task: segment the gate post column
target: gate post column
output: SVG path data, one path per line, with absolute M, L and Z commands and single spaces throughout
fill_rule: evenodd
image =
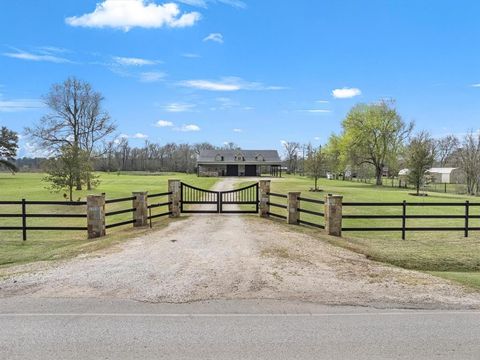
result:
M 132 207 L 136 209 L 133 213 L 134 227 L 140 227 L 148 225 L 148 192 L 132 192 L 132 195 L 134 198 L 132 202 Z
M 271 181 L 269 180 L 260 180 L 259 183 L 259 213 L 260 217 L 264 217 L 265 218 L 269 217 L 270 205 L 269 207 L 270 195 L 269 197 L 270 189 L 270 185 Z
M 88 237 L 89 239 L 106 236 L 105 215 L 105 195 L 87 195 L 87 225 Z
M 168 192 L 170 192 L 169 197 L 169 212 L 172 212 L 171 213 L 170 217 L 175 218 L 180 216 L 181 187 L 181 183 L 180 180 L 173 179 L 169 179 L 168 182 Z
M 324 208 L 325 230 L 328 235 L 336 236 L 340 237 L 342 229 L 342 202 L 343 196 L 337 195 L 328 194 L 325 198 Z
M 290 224 L 298 224 L 299 216 L 299 210 L 298 212 L 299 202 L 300 192 L 288 192 L 287 214 L 287 223 Z

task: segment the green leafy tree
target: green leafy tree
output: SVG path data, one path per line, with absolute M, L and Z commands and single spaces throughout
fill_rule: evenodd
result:
M 425 172 L 432 167 L 435 157 L 435 143 L 428 133 L 424 132 L 421 132 L 412 138 L 406 150 L 406 164 L 409 171 L 408 177 L 409 181 L 415 185 L 417 195 L 419 195 L 421 185 L 425 182 Z
M 81 183 L 85 183 L 87 176 L 91 171 L 91 170 L 88 160 L 88 154 L 84 151 L 80 151 L 71 146 L 65 145 L 59 148 L 58 156 L 55 158 L 48 159 L 45 164 L 45 170 L 47 174 L 42 180 L 49 183 L 48 188 L 53 192 L 67 191 L 69 195 L 69 200 L 73 202 L 73 190 L 77 185 L 80 178 Z
M 394 101 L 382 101 L 377 103 L 367 104 L 359 104 L 352 108 L 342 123 L 343 131 L 341 136 L 343 145 L 342 150 L 346 156 L 354 165 L 369 164 L 374 167 L 375 171 L 376 185 L 382 185 L 382 174 L 385 167 L 391 162 L 395 161 L 397 156 L 413 128 L 413 123 L 405 123 L 400 116 L 394 106 Z
M 308 176 L 314 179 L 315 191 L 319 190 L 318 189 L 318 179 L 323 175 L 325 171 L 326 159 L 325 155 L 322 152 L 321 146 L 316 149 L 310 147 L 307 154 L 307 158 L 305 160 L 305 169 Z
M 16 132 L 12 131 L 5 127 L 1 127 L 0 132 L 0 166 L 4 166 L 14 173 L 17 169 L 15 165 L 12 161 L 16 156 L 18 148 L 18 136 Z

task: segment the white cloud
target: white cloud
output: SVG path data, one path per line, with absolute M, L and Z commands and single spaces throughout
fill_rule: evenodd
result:
M 313 138 L 315 139 L 313 140 L 319 141 L 320 139 L 321 138 L 317 136 Z
M 220 3 L 221 3 L 232 6 L 233 7 L 243 9 L 247 7 L 246 3 L 240 0 L 216 0 Z
M 239 128 L 234 128 L 233 131 L 237 133 L 239 133 L 243 132 L 243 130 Z
M 159 120 L 155 125 L 155 126 L 160 127 L 173 127 L 174 124 L 170 121 L 164 120 Z
M 200 58 L 201 56 L 197 54 L 193 53 L 186 53 L 182 54 L 183 57 L 190 58 Z
M 300 110 L 302 111 L 312 113 L 330 113 L 331 111 L 332 110 L 322 109 L 309 109 L 305 110 Z
M 473 84 L 470 86 L 475 87 L 480 87 L 480 83 L 476 83 L 478 84 Z
M 204 42 L 209 41 L 217 42 L 218 43 L 222 43 L 224 42 L 223 37 L 224 36 L 220 33 L 211 33 L 203 39 Z
M 24 111 L 41 108 L 45 107 L 44 103 L 40 100 L 36 99 L 18 99 L 2 100 L 0 97 L 0 112 L 13 112 Z
M 175 130 L 185 132 L 195 132 L 200 131 L 200 127 L 198 125 L 192 124 L 189 124 L 185 125 L 180 126 L 182 127 L 176 128 L 175 129 Z
M 38 53 L 29 52 L 14 48 L 15 52 L 11 52 L 3 53 L 3 55 L 8 57 L 25 60 L 30 61 L 44 62 L 63 63 L 71 63 L 73 62 L 65 58 L 54 55 L 44 52 L 36 52 Z
M 317 100 L 316 103 L 325 104 L 329 103 L 329 101 L 327 100 Z
M 170 112 L 185 112 L 192 111 L 195 106 L 197 105 L 193 104 L 183 103 L 178 103 L 174 102 L 174 103 L 167 104 L 162 107 L 165 111 Z
M 115 56 L 117 57 L 113 57 L 113 59 L 117 64 L 125 66 L 137 66 L 154 65 L 158 63 L 159 63 L 159 61 L 140 58 L 132 57 L 121 57 Z
M 207 4 L 205 0 L 177 0 L 178 2 L 183 3 L 187 5 L 199 7 L 203 8 L 207 8 Z
M 161 72 L 151 71 L 153 72 L 143 72 L 139 74 L 139 78 L 141 82 L 155 82 L 160 81 L 164 79 L 166 75 L 165 73 Z
M 238 77 L 224 77 L 217 81 L 207 80 L 203 79 L 187 80 L 180 82 L 179 85 L 186 87 L 202 90 L 213 91 L 225 91 L 227 92 L 243 90 L 279 90 L 284 89 L 284 87 L 276 86 L 267 86 L 261 83 L 257 82 L 249 82 L 242 79 Z
M 97 4 L 94 11 L 80 16 L 73 16 L 65 19 L 66 23 L 72 26 L 102 28 L 106 27 L 119 28 L 128 31 L 133 27 L 152 28 L 159 28 L 163 27 L 178 28 L 192 26 L 202 17 L 198 12 L 186 12 L 182 13 L 178 5 L 174 3 L 168 3 L 157 5 L 155 2 L 147 0 L 105 0 Z
M 132 136 L 131 137 L 135 139 L 144 139 L 148 138 L 148 135 L 141 133 L 137 133 Z
M 342 99 L 346 98 L 350 98 L 361 95 L 361 90 L 357 88 L 340 88 L 338 89 L 334 89 L 332 92 L 332 97 Z
M 141 133 L 137 133 L 132 135 L 124 134 L 120 134 L 115 141 L 117 143 L 118 143 L 118 139 L 124 138 L 129 139 L 129 138 L 134 139 L 144 139 L 148 138 L 148 135 Z

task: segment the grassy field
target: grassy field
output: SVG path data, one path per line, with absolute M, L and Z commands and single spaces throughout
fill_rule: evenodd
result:
M 113 243 L 148 230 L 133 230 L 131 224 L 107 230 L 108 236 L 104 238 L 95 240 L 86 240 L 86 231 L 28 231 L 28 241 L 22 241 L 20 231 L 0 231 L 0 267 L 15 264 L 43 260 L 58 259 L 109 246 Z M 167 192 L 167 179 L 179 179 L 195 186 L 210 188 L 216 183 L 217 179 L 211 178 L 199 178 L 195 175 L 180 174 L 122 173 L 100 174 L 101 185 L 93 191 L 75 191 L 74 200 L 85 200 L 88 193 L 106 193 L 106 199 L 131 196 L 132 191 Z M 63 193 L 52 193 L 45 187 L 45 183 L 41 180 L 44 175 L 36 173 L 20 173 L 13 175 L 6 173 L 0 173 L 0 187 L 1 191 L 0 200 L 45 200 L 64 201 Z M 27 218 L 29 226 L 86 226 L 86 219 Z M 26 213 L 85 213 L 85 206 L 73 207 L 69 206 L 29 205 Z M 0 218 L 0 225 L 5 226 L 21 226 L 21 218 Z M 133 217 L 130 213 L 107 217 L 107 224 L 128 220 Z M 131 208 L 131 202 L 107 204 L 107 211 L 112 211 Z M 21 210 L 19 205 L 0 205 L 0 213 L 19 213 Z M 154 222 L 155 226 L 164 226 L 166 222 L 164 217 Z M 167 197 L 151 199 L 154 203 L 167 201 Z M 155 208 L 156 213 L 165 212 L 167 208 Z
M 344 232 L 343 238 L 330 238 L 332 243 L 366 255 L 371 259 L 388 263 L 401 267 L 429 272 L 476 287 L 480 287 L 480 232 L 471 232 L 469 237 L 465 238 L 462 230 L 452 232 L 407 232 L 407 239 L 402 241 L 400 232 Z M 280 179 L 272 181 L 272 192 L 283 193 L 290 191 L 301 191 L 303 197 L 318 199 L 322 199 L 329 193 L 344 195 L 343 202 L 400 202 L 404 200 L 408 202 L 462 202 L 466 200 L 473 202 L 480 202 L 480 198 L 430 192 L 428 197 L 416 197 L 409 195 L 411 190 L 376 186 L 369 184 L 337 180 L 321 179 L 319 185 L 323 192 L 317 193 L 309 191 L 313 184 L 312 179 L 288 176 Z M 343 226 L 358 227 L 399 227 L 401 220 L 344 219 Z M 464 207 L 407 207 L 407 214 L 454 214 L 463 215 Z M 344 214 L 401 214 L 401 207 L 344 207 Z M 407 219 L 407 226 L 463 226 L 463 219 Z M 307 221 L 323 224 L 323 219 L 302 213 L 301 218 Z M 300 207 L 323 212 L 323 206 L 304 203 Z M 271 197 L 271 201 L 282 204 L 286 203 L 285 199 Z M 470 214 L 480 214 L 480 207 L 471 207 Z M 470 226 L 480 226 L 480 219 L 470 220 Z M 286 215 L 284 210 L 271 207 L 271 211 Z

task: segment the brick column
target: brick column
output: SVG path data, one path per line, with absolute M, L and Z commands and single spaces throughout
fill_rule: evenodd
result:
M 180 180 L 176 180 L 170 179 L 168 181 L 168 191 L 173 193 L 169 195 L 169 202 L 172 202 L 169 206 L 169 210 L 172 214 L 171 213 L 170 217 L 179 217 L 180 215 L 180 209 L 181 193 L 180 195 L 181 184 Z
M 343 196 L 337 195 L 328 194 L 325 198 L 324 210 L 325 218 L 325 229 L 327 234 L 335 236 L 341 236 L 342 220 L 342 202 Z
M 148 225 L 148 197 L 147 199 L 148 192 L 132 192 L 132 196 L 135 197 L 132 202 L 132 207 L 136 209 L 133 213 L 134 227 L 140 227 Z
M 270 210 L 270 206 L 268 205 L 270 198 L 269 194 L 270 192 L 270 180 L 260 180 L 259 183 L 259 215 L 262 217 L 268 217 L 268 214 Z
M 106 235 L 105 220 L 105 195 L 87 195 L 87 223 L 88 237 L 89 239 L 94 238 L 101 237 Z
M 298 224 L 299 216 L 298 208 L 299 206 L 299 198 L 301 193 L 299 192 L 288 192 L 287 214 L 287 223 L 290 224 Z

